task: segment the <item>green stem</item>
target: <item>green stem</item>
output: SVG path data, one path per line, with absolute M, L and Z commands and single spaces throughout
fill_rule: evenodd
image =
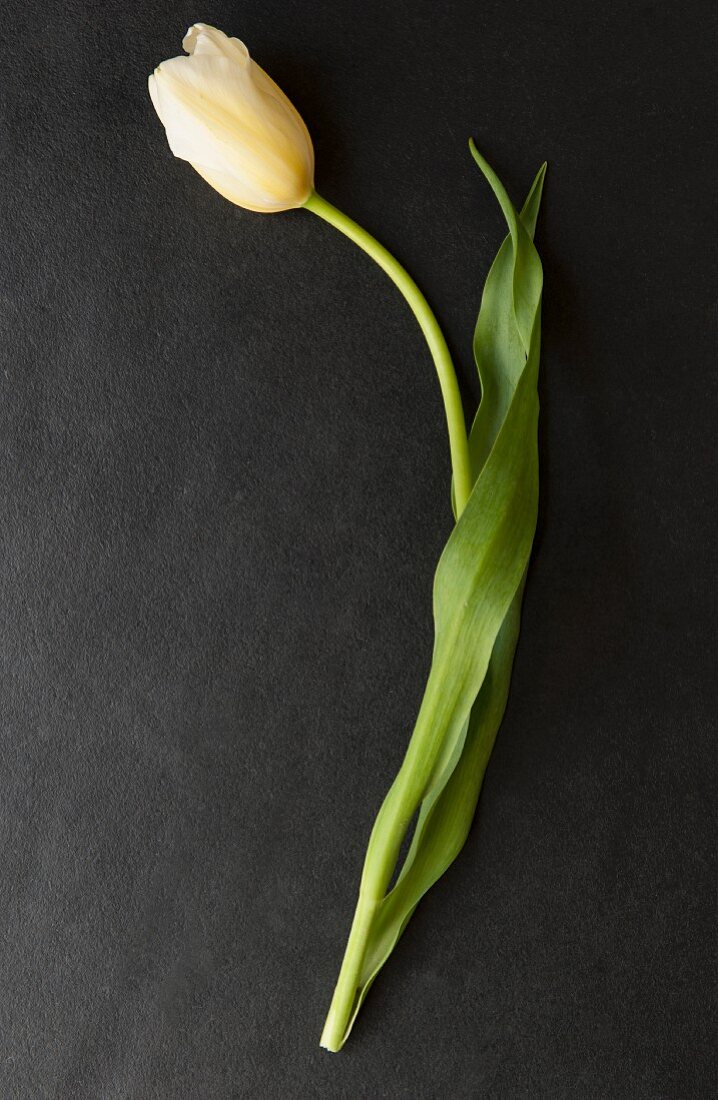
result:
M 419 288 L 403 267 L 374 237 L 314 191 L 304 205 L 308 209 L 342 232 L 374 259 L 392 280 L 403 295 L 413 312 L 424 334 L 435 365 L 445 408 L 454 481 L 457 516 L 461 514 L 472 489 L 471 466 L 464 414 L 457 379 L 449 350 L 436 318 Z
M 377 911 L 385 898 L 409 824 L 422 799 L 447 733 L 456 722 L 465 720 L 460 693 L 451 697 L 443 690 L 446 669 L 433 663 L 414 730 L 403 763 L 379 811 L 372 830 L 362 873 L 357 904 L 338 979 L 320 1041 L 322 1046 L 334 1052 L 341 1049 L 352 1021 L 362 980 L 362 972 L 369 938 Z

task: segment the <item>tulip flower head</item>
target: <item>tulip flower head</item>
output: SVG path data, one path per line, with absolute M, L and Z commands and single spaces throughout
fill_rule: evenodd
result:
M 181 43 L 189 56 L 176 57 L 161 63 L 149 78 L 149 90 L 153 105 L 166 131 L 169 146 L 176 157 L 187 160 L 207 182 L 231 202 L 250 210 L 267 213 L 302 207 L 313 192 L 314 156 L 312 142 L 301 116 L 272 79 L 251 59 L 245 44 L 206 24 L 194 24 Z

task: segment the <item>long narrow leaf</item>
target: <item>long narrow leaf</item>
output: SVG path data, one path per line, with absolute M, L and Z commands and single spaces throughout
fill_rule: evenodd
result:
M 514 252 L 510 233 L 504 240 L 487 276 L 474 338 L 474 353 L 482 387 L 482 400 L 470 433 L 470 443 L 474 481 L 478 475 L 492 447 L 526 359 L 516 327 L 513 308 L 513 286 Z M 444 788 L 462 753 L 468 729 L 468 723 L 455 744 L 445 744 L 442 754 L 441 768 L 430 785 L 421 807 L 411 846 L 398 881 L 407 873 L 423 834 L 424 822 L 434 802 Z M 540 206 L 545 170 L 544 164 L 534 180 L 520 215 L 521 221 L 532 239 Z M 497 676 L 487 676 L 485 689 L 495 682 Z M 487 710 L 480 695 L 476 705 L 483 712 Z M 494 660 L 493 653 L 489 671 Z

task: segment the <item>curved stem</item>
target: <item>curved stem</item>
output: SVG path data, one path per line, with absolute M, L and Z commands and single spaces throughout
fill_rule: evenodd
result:
M 457 516 L 461 514 L 472 489 L 471 467 L 463 407 L 451 355 L 435 316 L 419 288 L 403 267 L 374 237 L 314 191 L 303 206 L 342 232 L 367 253 L 389 276 L 403 295 L 415 315 L 425 337 L 436 368 L 445 409 L 453 471 Z

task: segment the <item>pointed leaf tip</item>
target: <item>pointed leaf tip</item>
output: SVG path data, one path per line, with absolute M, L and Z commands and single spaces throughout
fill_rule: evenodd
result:
M 486 159 L 480 151 L 472 137 L 469 140 L 469 147 L 472 157 L 485 175 L 492 170 Z

